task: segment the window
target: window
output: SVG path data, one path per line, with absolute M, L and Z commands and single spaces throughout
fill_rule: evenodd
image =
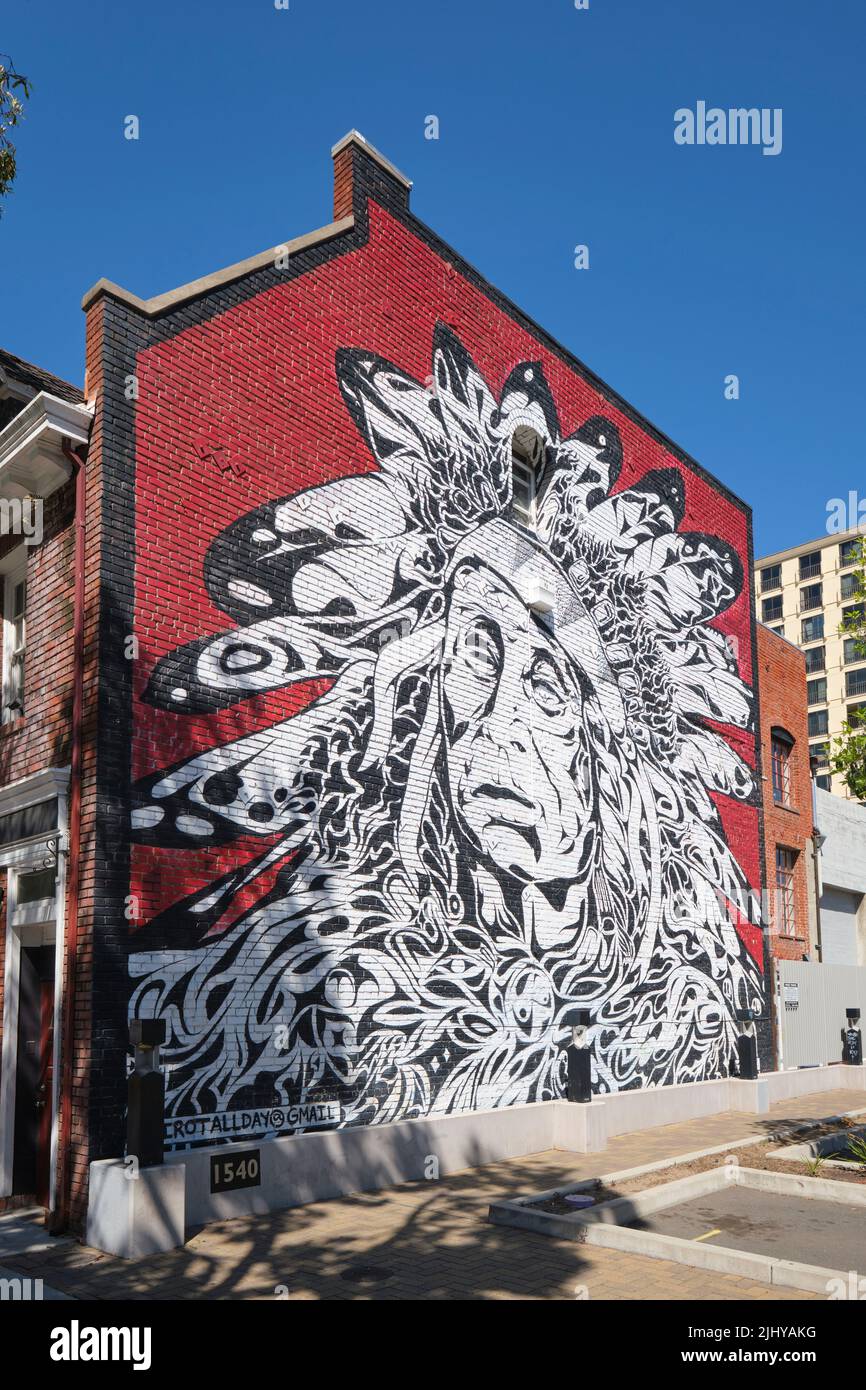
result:
M 858 552 L 860 543 L 859 539 L 856 538 L 840 543 L 839 552 L 839 559 L 840 567 L 846 567 L 856 564 L 858 559 Z
M 19 875 L 16 897 L 16 903 L 19 907 L 55 897 L 56 870 L 53 866 Z
M 861 701 L 847 706 L 846 715 L 847 722 L 857 724 L 862 716 L 866 715 L 866 702 Z
M 764 567 L 760 572 L 761 576 L 761 590 L 766 591 L 781 587 L 781 563 Z
M 790 793 L 791 789 L 790 766 L 793 739 L 783 729 L 773 729 L 771 733 L 771 750 L 773 797 L 775 803 L 789 806 L 791 800 Z
M 543 460 L 543 444 L 539 434 L 527 427 L 517 427 L 512 440 L 512 505 L 515 518 L 522 526 L 535 530 L 536 506 L 541 464 Z
M 534 528 L 535 520 L 535 476 L 530 463 L 515 452 L 512 459 L 513 507 L 519 521 L 527 527 Z
M 0 847 L 13 844 L 16 840 L 30 838 L 51 830 L 57 826 L 58 804 L 56 798 L 36 803 L 0 816 Z
M 847 665 L 866 659 L 866 644 L 862 644 L 855 638 L 846 638 L 844 642 L 844 664 Z
M 26 562 L 5 576 L 4 593 L 3 643 L 3 682 L 2 715 L 3 722 L 9 722 L 20 717 L 24 711 L 24 676 L 26 641 L 25 619 L 26 601 Z
M 828 734 L 828 713 L 825 709 L 818 711 L 813 711 L 808 714 L 808 732 L 810 737 L 824 735 Z
M 56 895 L 56 872 L 54 868 L 39 868 L 34 870 L 20 869 L 15 872 L 10 892 L 11 921 L 21 939 L 23 945 L 34 946 L 49 944 L 54 941 L 57 910 Z
M 827 699 L 827 681 L 825 677 L 807 681 L 807 703 L 811 705 L 825 703 Z
M 796 926 L 794 890 L 794 873 L 797 856 L 796 851 L 777 845 L 776 852 L 776 927 L 778 931 L 787 935 L 794 935 Z
M 762 600 L 762 621 L 766 624 L 778 621 L 783 617 L 783 596 L 780 594 L 769 598 Z
M 851 605 L 842 609 L 843 623 L 862 624 L 866 618 L 866 605 L 861 603 Z
M 777 635 L 784 637 L 784 624 L 779 626 L 773 626 L 767 629 Z
M 821 742 L 810 745 L 810 761 L 818 768 L 823 768 L 829 765 L 829 742 Z
M 808 674 L 825 671 L 825 648 L 822 644 L 822 646 L 811 648 L 805 653 L 806 661 L 806 670 Z
M 819 583 L 806 586 L 800 590 L 800 612 L 822 607 L 823 603 L 823 585 Z
M 819 640 L 823 640 L 824 636 L 824 616 L 821 614 L 816 616 L 801 620 L 801 640 L 804 644 Z
M 828 792 L 831 791 L 831 777 L 826 774 L 821 774 L 815 778 L 816 786 L 821 789 Z
M 847 573 L 840 576 L 841 590 L 841 597 L 843 601 L 853 598 L 857 595 L 858 587 L 858 575 L 855 573 Z
M 800 557 L 799 564 L 799 576 L 801 581 L 810 578 L 821 575 L 821 555 L 820 551 L 815 551 Z
M 846 697 L 866 695 L 866 667 L 852 671 L 845 672 L 846 693 Z

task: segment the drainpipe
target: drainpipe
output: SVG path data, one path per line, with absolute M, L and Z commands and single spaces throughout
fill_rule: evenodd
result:
M 64 990 L 56 1205 L 51 1224 L 52 1234 L 59 1234 L 69 1226 L 71 1198 L 71 1162 L 72 1088 L 74 1076 L 74 1028 L 80 886 L 80 854 L 84 653 L 85 493 L 85 461 L 70 446 L 69 439 L 63 439 L 62 451 L 72 466 L 75 482 L 74 605 L 73 640 L 73 689 L 68 837 L 68 866 Z
M 822 848 L 826 838 L 821 832 L 818 824 L 817 801 L 817 784 L 813 774 L 811 783 L 813 818 L 813 873 L 815 900 L 816 928 L 816 948 L 820 963 L 823 963 L 823 953 L 820 899 L 823 893 L 823 881 L 821 861 Z

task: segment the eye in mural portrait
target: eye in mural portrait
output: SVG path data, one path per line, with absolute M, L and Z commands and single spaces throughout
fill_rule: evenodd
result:
M 369 351 L 341 349 L 336 371 L 345 404 L 380 467 L 259 506 L 213 540 L 203 570 L 208 594 L 232 626 L 170 652 L 156 664 L 142 698 L 181 717 L 211 713 L 304 679 L 327 677 L 328 691 L 291 718 L 144 777 L 136 788 L 133 830 L 139 842 L 182 852 L 258 835 L 268 840 L 252 864 L 224 873 L 141 929 L 131 945 L 132 1014 L 167 1020 L 168 1112 L 179 1117 L 256 1105 L 334 1103 L 340 1123 L 365 1123 L 547 1099 L 564 1093 L 563 1049 L 574 1004 L 591 1009 L 594 1080 L 598 1092 L 727 1076 L 736 1056 L 736 1009 L 762 1006 L 762 975 L 731 919 L 750 899 L 750 885 L 726 840 L 717 799 L 753 803 L 755 776 L 719 728 L 754 730 L 753 698 L 715 621 L 742 592 L 742 561 L 722 539 L 682 529 L 686 487 L 679 469 L 657 470 L 615 492 L 624 450 L 615 423 L 595 415 L 565 438 L 541 364 L 518 363 L 497 399 L 454 333 L 440 325 L 433 344 L 433 390 Z M 540 442 L 534 524 L 528 527 L 512 494 L 512 441 L 530 436 Z M 219 925 L 234 900 L 260 882 L 270 885 L 227 929 Z M 538 616 L 526 597 L 540 586 L 553 597 L 549 616 Z

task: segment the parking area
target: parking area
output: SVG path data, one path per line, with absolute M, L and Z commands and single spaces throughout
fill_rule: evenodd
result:
M 705 1196 L 649 1215 L 634 1223 L 640 1230 L 837 1270 L 860 1269 L 866 1253 L 866 1208 L 829 1201 L 778 1195 L 733 1184 Z

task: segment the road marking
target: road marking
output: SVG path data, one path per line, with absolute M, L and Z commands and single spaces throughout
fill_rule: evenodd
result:
M 711 1230 L 700 1236 L 693 1238 L 694 1241 L 703 1241 L 721 1233 L 721 1228 L 715 1228 L 717 1229 Z

